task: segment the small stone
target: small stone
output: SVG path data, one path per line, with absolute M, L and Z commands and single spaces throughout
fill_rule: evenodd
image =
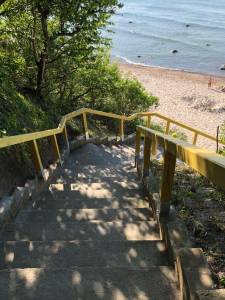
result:
M 189 26 L 190 28 L 190 24 L 186 24 L 187 29 Z
M 221 64 L 220 70 L 221 70 L 225 71 L 225 64 L 223 64 L 222 66 Z
M 141 58 L 141 56 L 139 55 L 136 57 Z
M 176 50 L 172 50 L 173 55 L 174 54 L 178 53 L 178 50 L 174 49 Z

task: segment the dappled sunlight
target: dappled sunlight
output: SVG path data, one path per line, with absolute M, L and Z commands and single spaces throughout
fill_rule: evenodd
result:
M 79 272 L 75 271 L 74 273 L 73 271 L 72 278 L 72 283 L 73 285 L 77 285 L 81 284 L 82 278 L 81 274 Z
M 25 269 L 27 270 L 19 269 L 21 270 L 17 270 L 15 275 L 19 277 L 19 278 L 23 280 L 26 287 L 27 288 L 34 288 L 38 283 L 40 275 L 41 277 L 42 270 L 32 269 Z
M 113 288 L 112 293 L 112 299 L 125 300 L 127 299 L 121 290 L 117 289 L 118 288 Z
M 157 243 L 157 247 L 158 251 L 163 252 L 165 251 L 165 244 L 163 243 Z
M 154 300 L 162 299 L 175 300 L 177 291 L 174 284 L 173 271 L 168 265 L 167 255 L 164 243 L 160 240 L 158 224 L 152 219 L 152 211 L 149 207 L 149 203 L 144 197 L 143 191 L 137 178 L 133 164 L 134 151 L 129 148 L 121 150 L 116 148 L 89 146 L 85 152 L 81 149 L 72 154 L 50 186 L 39 195 L 31 205 L 19 214 L 15 223 L 7 225 L 1 236 L 4 245 L 2 250 L 4 259 L 0 262 L 1 268 L 4 269 L 3 281 L 10 283 L 7 292 L 16 300 L 19 292 L 23 291 L 24 299 L 50 299 L 137 300 Z M 160 281 L 160 290 L 158 285 Z
M 124 224 L 124 233 L 125 237 L 129 240 L 138 240 L 143 239 L 141 240 L 148 239 L 157 238 L 157 237 L 156 233 L 154 236 L 154 227 L 151 222 L 145 222 L 143 225 L 143 221 L 142 223 L 133 224 L 135 223 L 128 224 Z
M 5 254 L 5 258 L 4 258 L 6 263 L 12 263 L 14 260 L 14 256 L 15 256 L 14 252 L 9 252 Z

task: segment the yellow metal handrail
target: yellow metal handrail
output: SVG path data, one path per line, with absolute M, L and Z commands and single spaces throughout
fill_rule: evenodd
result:
M 141 142 L 141 136 L 145 135 L 144 150 L 143 167 L 140 175 L 143 177 L 148 176 L 150 165 L 150 159 L 153 145 L 159 145 L 163 147 L 164 151 L 164 166 L 163 170 L 160 194 L 161 206 L 161 214 L 164 215 L 168 214 L 170 204 L 173 181 L 176 163 L 176 159 L 178 158 L 192 168 L 207 178 L 213 183 L 225 190 L 225 158 L 212 151 L 206 150 L 186 142 L 174 138 L 170 136 L 148 128 L 140 126 L 137 127 L 136 142 L 136 157 L 137 165 L 139 160 L 141 148 L 140 146 Z
M 127 117 L 127 116 L 104 112 L 90 109 L 84 108 L 63 116 L 59 124 L 58 128 L 37 132 L 13 136 L 8 137 L 0 138 L 0 149 L 6 147 L 31 141 L 39 139 L 44 138 L 62 133 L 65 127 L 67 122 L 76 117 L 83 115 L 91 114 L 120 120 L 124 121 L 131 121 L 138 118 L 147 117 L 148 119 L 148 127 L 150 127 L 151 121 L 153 117 L 156 117 L 167 122 L 166 131 L 169 134 L 170 125 L 173 124 L 190 131 L 194 134 L 193 139 L 195 145 L 197 141 L 197 136 L 201 136 L 216 142 L 217 138 L 204 132 L 167 117 L 158 113 L 146 112 L 136 113 L 132 115 Z M 219 141 L 221 144 L 225 145 L 225 142 Z
M 169 118 L 158 113 L 146 112 L 136 113 L 130 116 L 120 115 L 117 114 L 99 111 L 87 108 L 83 108 L 66 115 L 62 118 L 57 128 L 43 131 L 13 136 L 8 137 L 0 138 L 0 149 L 3 148 L 24 143 L 30 143 L 33 155 L 36 168 L 43 173 L 43 168 L 40 154 L 38 149 L 37 140 L 43 138 L 50 137 L 53 145 L 53 149 L 57 159 L 61 160 L 59 149 L 57 141 L 57 135 L 62 134 L 64 138 L 66 144 L 69 150 L 69 145 L 66 126 L 67 122 L 77 117 L 82 116 L 83 118 L 83 122 L 86 139 L 89 139 L 89 132 L 87 119 L 87 115 L 89 114 L 106 117 L 118 120 L 120 123 L 120 136 L 123 141 L 124 137 L 124 122 L 132 121 L 132 120 L 145 117 L 147 118 L 147 126 L 150 127 L 153 117 L 156 117 L 167 122 L 165 133 L 169 133 L 170 128 L 171 124 L 173 124 L 188 130 L 193 133 L 193 144 L 196 144 L 198 136 L 201 136 L 209 139 L 215 142 L 217 139 L 213 136 L 199 130 L 186 125 L 175 120 Z M 225 145 L 225 142 L 220 141 L 221 144 Z

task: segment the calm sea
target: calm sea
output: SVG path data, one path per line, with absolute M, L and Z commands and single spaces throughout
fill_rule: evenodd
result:
M 111 27 L 114 31 L 113 38 L 112 58 L 117 58 L 132 63 L 187 70 L 197 72 L 225 75 L 225 71 L 220 70 L 221 65 L 225 63 L 225 0 L 123 0 L 124 6 L 113 18 L 115 25 Z M 176 54 L 171 53 L 174 50 L 178 50 Z

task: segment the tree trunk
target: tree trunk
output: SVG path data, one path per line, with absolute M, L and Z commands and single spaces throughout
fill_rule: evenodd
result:
M 43 52 L 41 55 L 41 58 L 37 65 L 38 67 L 36 82 L 37 85 L 36 92 L 37 99 L 40 100 L 43 98 L 42 95 L 42 86 L 44 79 L 45 70 L 46 64 L 46 56 Z
M 43 99 L 42 91 L 43 87 L 43 83 L 45 75 L 45 71 L 48 58 L 49 47 L 49 43 L 48 24 L 48 17 L 49 11 L 47 8 L 43 8 L 39 5 L 38 4 L 38 8 L 41 18 L 41 24 L 43 35 L 44 41 L 43 39 L 44 48 L 40 56 L 40 59 L 38 63 L 37 64 L 38 69 L 37 74 L 36 80 L 37 90 L 36 89 L 37 100 L 42 101 Z

